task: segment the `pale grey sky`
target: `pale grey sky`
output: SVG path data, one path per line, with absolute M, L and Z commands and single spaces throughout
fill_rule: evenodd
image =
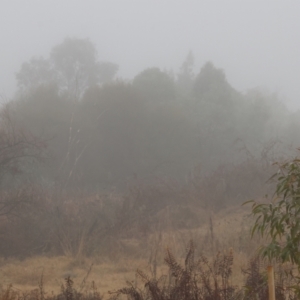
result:
M 267 0 L 209 0 L 205 1 L 197 0 L 46 0 L 0 0 L 1 7 L 0 12 L 0 95 L 10 98 L 15 90 L 15 75 L 23 62 L 28 60 L 33 56 L 42 56 L 47 57 L 51 48 L 62 42 L 65 37 L 89 38 L 98 47 L 99 59 L 117 63 L 120 67 L 118 75 L 129 79 L 147 67 L 156 66 L 177 72 L 189 50 L 192 50 L 196 58 L 196 73 L 204 63 L 209 60 L 225 71 L 229 82 L 241 92 L 260 85 L 278 93 L 291 108 L 300 108 L 300 1 Z

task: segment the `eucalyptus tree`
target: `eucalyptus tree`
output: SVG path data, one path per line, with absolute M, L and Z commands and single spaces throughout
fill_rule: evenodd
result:
M 295 265 L 300 272 L 300 159 L 296 157 L 283 163 L 277 164 L 278 170 L 270 179 L 276 181 L 276 188 L 271 202 L 265 203 L 260 203 L 252 200 L 245 203 L 252 203 L 252 214 L 255 220 L 252 230 L 252 235 L 257 234 L 263 237 L 265 242 L 260 248 L 260 253 L 262 257 L 267 258 L 271 261 L 274 259 L 282 263 L 289 262 Z M 300 289 L 298 285 L 294 287 L 299 298 L 300 295 Z M 296 279 L 300 282 L 298 275 L 296 274 Z

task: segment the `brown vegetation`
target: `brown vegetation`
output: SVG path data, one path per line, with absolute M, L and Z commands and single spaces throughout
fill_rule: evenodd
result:
M 123 280 L 115 275 L 125 274 L 123 270 L 117 268 L 109 270 L 107 265 L 103 264 L 89 267 L 85 264 L 85 273 L 79 271 L 78 264 L 76 273 L 70 271 L 65 273 L 65 278 L 57 282 L 54 293 L 51 285 L 52 293 L 49 292 L 49 273 L 42 268 L 34 277 L 36 288 L 19 289 L 11 285 L 0 287 L 0 300 L 23 299 L 27 297 L 37 300 L 48 299 L 80 299 L 85 300 L 92 299 L 96 300 L 105 298 L 118 299 L 124 294 L 129 299 L 175 299 L 224 300 L 243 299 L 247 300 L 262 299 L 268 300 L 268 290 L 266 272 L 266 264 L 257 257 L 249 261 L 242 270 L 234 268 L 234 259 L 235 253 L 231 250 L 219 252 L 213 257 L 209 258 L 197 249 L 191 240 L 185 252 L 185 256 L 181 259 L 176 258 L 168 247 L 165 252 L 164 262 L 167 268 L 164 268 L 160 265 L 153 265 L 143 269 L 137 268 L 135 279 L 132 272 L 127 271 L 127 287 L 119 288 Z M 285 275 L 289 270 L 289 266 L 278 266 L 276 268 L 276 299 L 282 300 L 286 299 L 293 300 L 297 299 L 290 288 L 294 284 L 293 278 Z M 238 281 L 234 280 L 234 275 L 239 277 Z M 58 266 L 53 266 L 53 272 Z M 61 287 L 59 292 L 59 282 L 61 282 Z M 98 272 L 103 270 L 100 277 Z M 114 271 L 114 276 L 110 273 Z M 98 273 L 98 277 L 93 274 Z M 129 264 L 126 268 L 130 269 Z M 179 262 L 183 260 L 183 264 Z
M 272 191 L 266 181 L 274 171 L 273 163 L 287 149 L 280 143 L 299 142 L 299 137 L 289 134 L 299 132 L 299 117 L 291 116 L 275 95 L 267 94 L 257 90 L 243 94 L 235 90 L 228 82 L 224 72 L 207 62 L 196 76 L 193 72 L 193 56 L 189 56 L 177 78 L 157 68 L 150 68 L 137 75 L 131 82 L 112 81 L 118 66 L 96 60 L 96 50 L 90 40 L 66 39 L 62 44 L 54 47 L 48 59 L 34 59 L 22 66 L 18 76 L 19 90 L 14 99 L 0 111 L 0 249 L 2 280 L 6 277 L 19 284 L 32 284 L 41 276 L 38 290 L 24 294 L 10 287 L 2 287 L 1 300 L 26 299 L 101 299 L 94 285 L 85 292 L 81 288 L 75 289 L 76 281 L 73 277 L 58 275 L 59 279 L 67 277 L 60 294 L 45 294 L 45 281 L 56 276 L 55 267 L 65 264 L 58 258 L 63 257 L 69 265 L 84 266 L 93 260 L 119 263 L 116 273 L 128 273 L 142 260 L 147 261 L 151 276 L 139 270 L 136 276 L 144 282 L 144 288 L 132 283 L 129 288 L 119 289 L 114 286 L 117 296 L 124 294 L 134 299 L 238 299 L 242 293 L 248 299 L 265 296 L 265 280 L 255 260 L 251 262 L 247 282 L 249 289 L 241 289 L 240 271 L 238 266 L 253 254 L 257 241 L 249 240 L 249 225 L 240 206 L 246 200 L 259 197 Z M 50 264 L 50 274 L 28 266 L 24 272 L 18 271 L 35 257 L 42 257 L 43 265 Z M 183 267 L 178 261 L 183 258 L 185 247 L 190 239 L 197 241 L 200 254 L 196 257 L 195 247 L 190 243 Z M 169 248 L 164 261 L 169 269 L 167 277 L 157 276 L 167 267 L 162 265 L 163 254 L 159 249 Z M 231 246 L 237 254 L 239 264 L 233 264 L 231 252 L 222 252 Z M 105 275 L 112 282 L 118 281 L 109 270 Z M 13 260 L 19 269 L 10 265 Z M 128 259 L 126 267 L 121 264 Z M 78 72 L 82 72 L 79 82 Z

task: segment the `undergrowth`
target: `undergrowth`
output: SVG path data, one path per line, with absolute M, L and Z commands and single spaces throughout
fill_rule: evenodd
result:
M 244 279 L 243 284 L 239 285 L 233 283 L 233 270 L 234 254 L 232 249 L 224 252 L 218 252 L 213 259 L 209 259 L 202 253 L 197 252 L 193 241 L 190 241 L 183 261 L 181 262 L 174 256 L 171 249 L 166 248 L 164 260 L 167 267 L 167 273 L 157 277 L 156 269 L 149 274 L 139 268 L 136 272 L 136 281 L 127 281 L 127 286 L 116 290 L 108 292 L 110 300 L 128 299 L 129 300 L 258 300 L 268 300 L 268 288 L 265 262 L 258 257 L 251 259 L 246 267 L 241 270 L 241 275 Z M 92 265 L 81 283 L 78 287 L 74 287 L 74 282 L 70 276 L 66 277 L 61 287 L 60 293 L 56 294 L 46 292 L 42 275 L 36 289 L 28 292 L 23 292 L 15 288 L 11 285 L 4 287 L 0 285 L 0 300 L 103 300 L 104 298 L 97 289 L 95 282 L 88 283 L 87 279 L 92 269 Z M 297 299 L 293 292 L 293 288 L 297 281 L 297 277 L 285 266 L 275 264 L 276 294 L 276 300 L 295 300 Z
M 116 300 L 125 296 L 130 300 L 258 300 L 268 300 L 268 288 L 267 279 L 263 262 L 257 257 L 249 261 L 248 266 L 241 271 L 245 276 L 245 281 L 242 287 L 232 284 L 233 262 L 233 251 L 231 250 L 223 253 L 219 252 L 212 261 L 200 253 L 196 259 L 195 254 L 195 247 L 193 242 L 191 241 L 186 253 L 184 263 L 180 264 L 169 249 L 166 250 L 165 261 L 168 267 L 168 274 L 160 276 L 158 279 L 154 276 L 150 276 L 139 270 L 136 271 L 137 276 L 143 284 L 138 285 L 131 282 L 127 282 L 127 286 L 109 293 L 111 294 L 110 300 Z M 291 279 L 283 276 L 277 276 L 276 285 L 276 299 L 281 300 L 285 299 L 294 300 L 296 299 L 292 291 L 289 287 L 291 283 Z M 277 274 L 282 275 L 284 270 Z
M 24 292 L 19 290 L 15 288 L 10 284 L 5 288 L 0 285 L 0 300 L 102 300 L 103 297 L 98 290 L 94 281 L 89 284 L 88 285 L 86 280 L 89 274 L 90 270 L 78 288 L 74 287 L 74 283 L 70 276 L 66 277 L 64 282 L 61 286 L 61 292 L 58 294 L 50 293 L 50 294 L 46 292 L 43 280 L 43 275 L 42 275 L 37 288 L 28 292 Z

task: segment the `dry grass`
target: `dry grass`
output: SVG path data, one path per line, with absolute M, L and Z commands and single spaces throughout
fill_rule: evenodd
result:
M 61 285 L 66 277 L 70 276 L 74 282 L 74 286 L 79 286 L 85 277 L 93 262 L 91 259 L 85 259 L 81 262 L 75 261 L 71 258 L 60 256 L 62 257 L 35 257 L 26 259 L 22 261 L 12 260 L 7 262 L 2 260 L 0 271 L 0 281 L 3 287 L 13 283 L 14 287 L 23 291 L 26 290 L 28 291 L 37 288 L 39 282 L 42 275 L 46 291 L 56 293 L 60 292 Z M 108 262 L 100 262 L 93 264 L 92 271 L 87 279 L 90 282 L 94 281 L 101 292 L 105 292 L 109 290 L 118 288 L 124 281 L 132 279 L 135 269 L 144 265 L 138 260 L 134 260 L 130 261 L 125 259 L 122 261 L 118 261 L 118 263 Z
M 249 258 L 250 254 L 243 250 L 249 251 L 250 245 L 253 249 L 248 235 L 249 221 L 247 218 L 247 209 L 239 207 L 235 207 L 211 216 L 211 222 L 206 221 L 204 225 L 196 229 L 184 230 L 171 230 L 161 231 L 150 235 L 146 238 L 138 240 L 136 239 L 125 239 L 121 242 L 127 246 L 135 254 L 128 257 L 122 256 L 119 251 L 114 255 L 113 250 L 110 258 L 97 256 L 76 260 L 70 257 L 64 256 L 53 257 L 41 256 L 29 258 L 23 260 L 3 259 L 0 262 L 0 282 L 5 286 L 13 283 L 14 287 L 23 290 L 30 290 L 37 287 L 42 274 L 45 288 L 48 293 L 52 292 L 58 293 L 65 278 L 69 275 L 74 281 L 74 285 L 79 286 L 92 264 L 92 270 L 88 278 L 89 283 L 94 281 L 100 292 L 105 293 L 108 291 L 117 289 L 127 281 L 135 281 L 135 271 L 138 269 L 145 270 L 151 273 L 156 268 L 157 276 L 163 273 L 166 269 L 163 259 L 167 247 L 171 248 L 173 254 L 177 257 L 183 259 L 185 254 L 185 246 L 191 238 L 194 240 L 197 246 L 198 250 L 211 255 L 211 246 L 214 245 L 214 252 L 221 251 L 232 248 L 235 256 L 232 280 L 234 284 L 241 285 L 242 281 L 240 273 L 241 267 L 245 266 Z

